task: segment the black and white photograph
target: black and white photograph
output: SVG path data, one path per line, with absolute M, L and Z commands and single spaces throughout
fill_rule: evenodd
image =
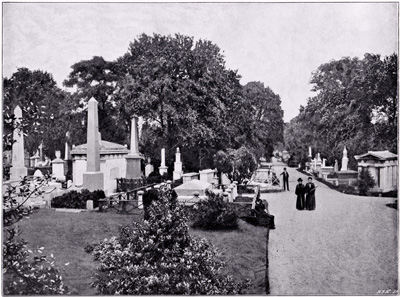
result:
M 399 228 L 398 201 L 398 90 L 399 2 L 190 2 L 38 2 L 2 1 L 2 239 L 3 245 L 1 295 L 144 295 L 399 296 L 398 246 Z

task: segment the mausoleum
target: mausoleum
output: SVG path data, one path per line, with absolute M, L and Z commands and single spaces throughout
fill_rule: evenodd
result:
M 358 162 L 358 170 L 359 172 L 364 169 L 367 169 L 376 182 L 376 187 L 371 191 L 384 193 L 387 192 L 396 191 L 398 188 L 398 164 L 397 155 L 386 150 L 384 151 L 369 151 L 364 154 L 355 156 L 355 158 Z
M 107 193 L 113 193 L 116 189 L 116 178 L 126 178 L 126 157 L 130 151 L 125 146 L 102 140 L 100 142 L 100 170 L 104 175 L 104 191 Z M 73 164 L 73 179 L 75 186 L 83 186 L 83 175 L 86 171 L 87 165 L 87 144 L 81 144 L 83 145 L 76 146 L 72 149 L 71 153 Z

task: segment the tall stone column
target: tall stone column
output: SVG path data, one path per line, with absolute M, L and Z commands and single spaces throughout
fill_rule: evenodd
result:
M 136 179 L 141 177 L 141 159 L 143 159 L 143 156 L 139 153 L 138 146 L 138 132 L 137 117 L 132 117 L 131 122 L 131 132 L 130 153 L 125 157 L 126 159 L 126 165 L 127 163 L 126 172 L 126 178 L 129 179 Z
M 161 166 L 159 168 L 159 172 L 161 176 L 165 173 L 167 173 L 168 169 L 168 168 L 165 164 L 165 148 L 162 148 L 161 151 Z
M 71 149 L 72 149 L 70 141 L 70 131 L 66 132 L 65 152 L 65 159 L 64 157 L 65 163 L 65 171 L 64 173 L 67 178 L 72 178 L 73 174 L 72 169 L 73 171 L 73 167 L 71 153 Z
M 99 190 L 104 190 L 104 174 L 100 170 L 100 138 L 98 120 L 98 102 L 92 97 L 88 103 L 88 112 L 87 135 L 87 171 L 83 175 L 83 188 L 90 191 Z
M 340 172 L 341 171 L 347 171 L 348 169 L 348 164 L 347 149 L 345 145 L 343 152 L 342 165 Z
M 10 180 L 19 180 L 27 175 L 27 169 L 25 165 L 24 143 L 23 131 L 19 129 L 14 127 L 13 138 L 14 142 L 12 146 L 12 166 L 10 170 Z M 17 106 L 14 110 L 14 114 L 16 119 L 16 124 L 21 123 L 22 119 L 22 112 L 21 107 Z
M 181 178 L 182 174 L 182 168 L 181 155 L 179 149 L 180 148 L 177 148 L 176 155 L 176 157 L 174 165 L 173 180 L 176 180 Z

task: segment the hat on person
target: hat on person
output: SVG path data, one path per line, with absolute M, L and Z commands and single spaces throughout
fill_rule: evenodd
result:
M 297 182 L 298 181 L 303 181 L 302 178 L 298 178 Z

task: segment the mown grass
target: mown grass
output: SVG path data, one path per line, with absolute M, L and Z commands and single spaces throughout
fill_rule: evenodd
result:
M 57 267 L 62 268 L 62 275 L 66 284 L 75 295 L 96 295 L 96 290 L 90 286 L 97 264 L 89 253 L 85 252 L 85 247 L 99 242 L 106 238 L 118 235 L 118 226 L 130 224 L 133 220 L 141 222 L 144 213 L 140 210 L 128 215 L 118 214 L 109 212 L 105 213 L 92 212 L 74 213 L 57 212 L 53 210 L 41 209 L 17 223 L 23 232 L 21 236 L 28 242 L 28 248 L 33 249 L 45 246 L 44 255 L 55 254 Z M 206 231 L 190 229 L 192 235 L 206 238 L 220 251 L 227 265 L 225 273 L 232 275 L 238 282 L 250 278 L 253 284 L 246 294 L 265 294 L 264 284 L 265 280 L 265 254 L 267 229 L 250 225 L 240 220 L 238 230 L 230 231 Z

